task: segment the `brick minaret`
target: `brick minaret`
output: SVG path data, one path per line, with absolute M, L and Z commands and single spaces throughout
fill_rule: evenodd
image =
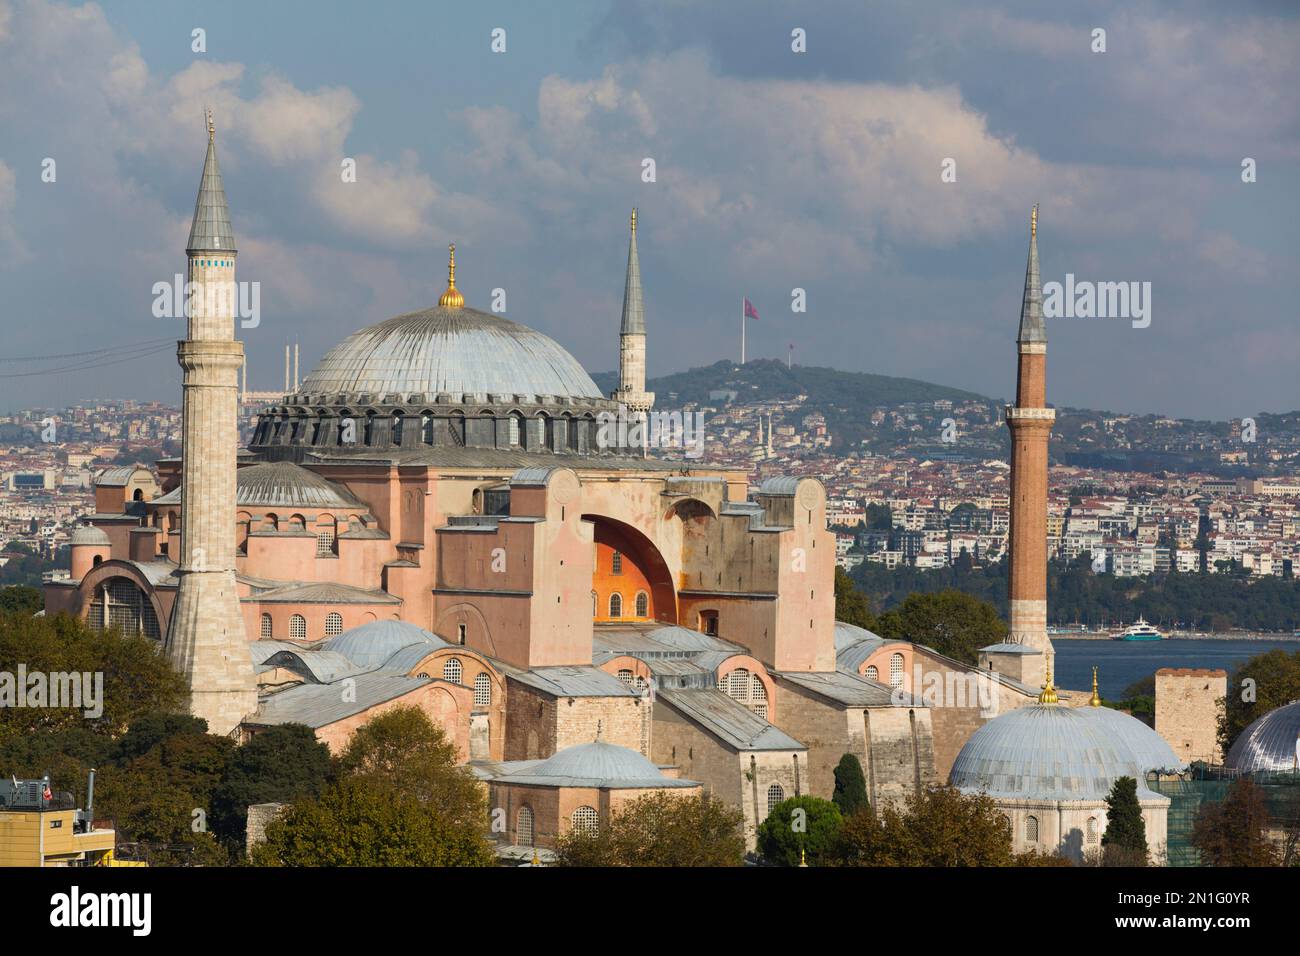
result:
M 207 720 L 210 733 L 229 734 L 257 707 L 256 686 L 236 586 L 234 567 L 238 374 L 244 359 L 242 344 L 234 340 L 235 270 L 236 248 L 214 144 L 215 132 L 209 112 L 207 152 L 187 248 L 189 280 L 192 284 L 186 339 L 178 343 L 178 360 L 183 370 L 183 471 L 180 554 L 173 556 L 180 566 L 180 583 L 168 635 L 168 654 L 189 681 L 192 713 Z
M 1048 442 L 1056 413 L 1046 404 L 1046 360 L 1047 338 L 1042 312 L 1042 298 L 1036 237 L 1037 205 L 1031 215 L 1031 235 L 1018 338 L 1018 384 L 1015 404 L 1006 408 L 1006 419 L 1012 438 L 1010 514 L 1009 576 L 1010 641 L 1039 650 L 1041 655 L 1025 662 L 1023 681 L 1031 686 L 1043 682 L 1047 673 L 1052 673 L 1054 651 L 1046 630 Z
M 646 373 L 646 337 L 644 321 L 644 309 L 636 239 L 637 211 L 633 209 L 630 222 L 630 238 L 620 338 L 619 389 L 610 397 L 626 406 L 630 412 L 643 413 L 653 408 L 655 395 L 645 391 Z

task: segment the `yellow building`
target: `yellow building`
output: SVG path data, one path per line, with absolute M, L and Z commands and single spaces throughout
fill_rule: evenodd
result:
M 96 829 L 87 812 L 75 809 L 69 795 L 49 793 L 47 781 L 18 781 L 16 788 L 6 781 L 0 784 L 0 867 L 16 867 L 111 865 L 116 835 L 113 829 Z

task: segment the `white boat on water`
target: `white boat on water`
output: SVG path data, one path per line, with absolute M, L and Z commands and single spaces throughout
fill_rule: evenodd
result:
M 1124 641 L 1153 641 L 1167 639 L 1167 635 L 1163 634 L 1156 628 L 1147 622 L 1140 616 L 1137 621 L 1122 632 L 1112 635 L 1112 639 Z

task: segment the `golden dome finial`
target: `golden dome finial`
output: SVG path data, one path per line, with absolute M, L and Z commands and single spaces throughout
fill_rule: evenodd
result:
M 1092 694 L 1089 701 L 1089 706 L 1098 707 L 1102 706 L 1102 701 L 1098 692 L 1098 668 L 1093 666 Z
M 635 235 L 637 226 L 637 209 L 635 206 L 631 212 L 630 223 L 630 229 L 632 234 Z
M 1031 216 L 1031 238 L 1036 237 L 1036 233 L 1038 214 L 1038 204 L 1036 204 L 1032 207 Z
M 448 286 L 440 298 L 438 303 L 440 307 L 449 308 L 461 308 L 464 304 L 464 297 L 457 289 L 455 285 L 455 243 L 449 245 Z
M 532 863 L 532 866 L 536 867 L 541 865 L 539 854 L 536 848 L 534 848 L 534 851 L 531 863 Z
M 1046 671 L 1046 680 L 1038 699 L 1040 704 L 1055 704 L 1059 702 L 1059 698 L 1053 683 L 1050 662 Z
M 208 107 L 205 112 L 206 112 L 207 125 L 209 136 L 209 143 L 213 142 L 215 137 L 215 133 L 214 114 L 212 108 Z

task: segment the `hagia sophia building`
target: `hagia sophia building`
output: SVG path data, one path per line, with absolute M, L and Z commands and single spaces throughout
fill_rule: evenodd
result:
M 230 304 L 195 301 L 178 352 L 184 391 L 182 459 L 106 470 L 96 479 L 95 508 L 72 538 L 71 578 L 46 585 L 46 609 L 155 638 L 190 682 L 192 710 L 215 732 L 244 740 L 278 723 L 304 723 L 336 752 L 365 721 L 394 706 L 417 705 L 441 726 L 488 789 L 501 855 L 531 857 L 572 827 L 596 827 L 624 802 L 654 790 L 712 793 L 742 809 L 748 841 L 774 804 L 796 795 L 831 796 L 834 767 L 846 752 L 858 756 L 874 807 L 945 782 L 995 797 L 1012 823 L 1017 849 L 1088 849 L 1112 779 L 1179 763 L 1145 724 L 1114 711 L 1136 744 L 1105 724 L 1094 695 L 1054 689 L 1046 613 L 1047 402 L 1035 211 L 1020 328 L 1018 401 L 1007 412 L 1013 435 L 1011 634 L 969 666 L 912 642 L 887 640 L 834 619 L 835 542 L 827 528 L 825 488 L 813 478 L 776 477 L 753 487 L 743 471 L 653 456 L 625 430 L 601 428 L 612 416 L 645 416 L 656 400 L 646 389 L 646 321 L 633 212 L 619 337 L 620 385 L 607 397 L 562 345 L 523 324 L 467 306 L 456 286 L 453 246 L 446 289 L 436 304 L 363 328 L 329 350 L 293 393 L 262 410 L 249 448 L 237 449 L 237 376 L 244 359 Z M 207 152 L 187 250 L 189 279 L 197 285 L 234 282 L 237 251 L 210 119 Z M 1163 836 L 1161 796 L 1143 794 L 1149 832 Z M 954 701 L 953 687 L 979 691 Z

